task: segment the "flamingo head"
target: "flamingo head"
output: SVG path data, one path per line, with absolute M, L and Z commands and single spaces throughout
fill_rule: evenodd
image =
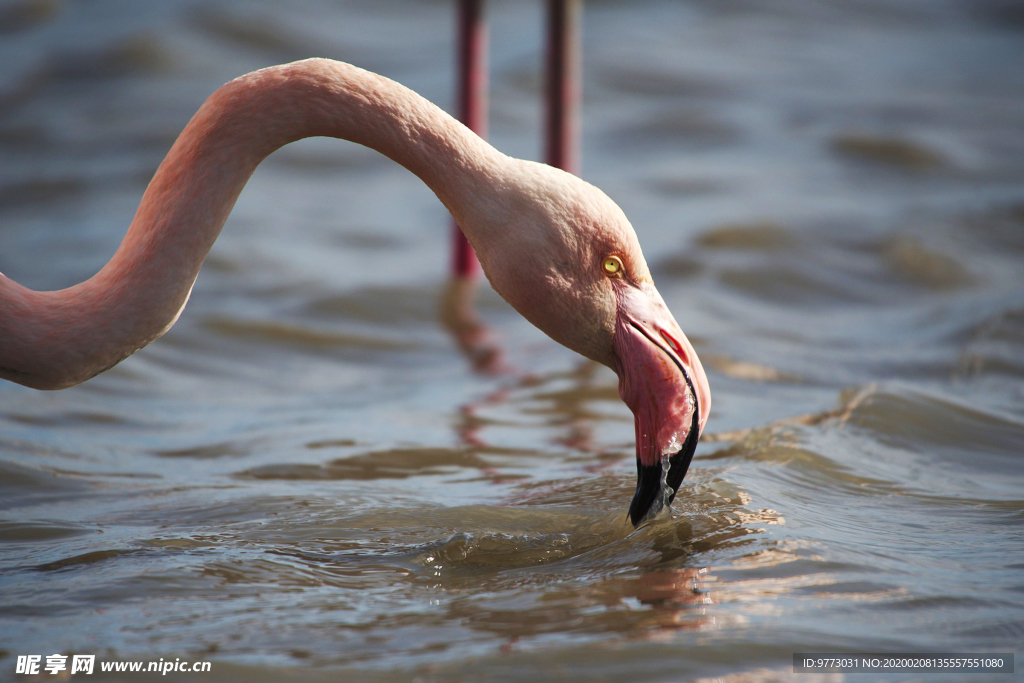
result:
M 635 527 L 671 502 L 686 473 L 710 410 L 710 390 L 701 362 L 655 287 L 634 230 L 619 207 L 600 190 L 572 175 L 539 164 L 520 162 L 514 183 L 506 183 L 505 198 L 499 220 L 491 219 L 486 240 L 473 240 L 485 270 L 494 288 L 523 316 L 559 343 L 613 369 L 619 377 L 619 395 L 634 413 L 638 482 L 628 515 Z

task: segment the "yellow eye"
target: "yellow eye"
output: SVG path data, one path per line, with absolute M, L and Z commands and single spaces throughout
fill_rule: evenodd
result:
M 618 256 L 612 255 L 604 258 L 602 265 L 603 269 L 608 276 L 620 276 L 624 267 L 621 260 Z

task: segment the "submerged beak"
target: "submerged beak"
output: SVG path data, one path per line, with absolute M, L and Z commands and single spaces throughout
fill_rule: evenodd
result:
M 651 282 L 637 286 L 617 280 L 615 287 L 617 302 L 617 318 L 613 344 L 620 396 L 634 413 L 638 477 L 636 491 L 629 509 L 629 516 L 634 527 L 653 517 L 664 507 L 671 503 L 688 469 L 710 409 L 710 392 L 707 379 L 695 352 Z

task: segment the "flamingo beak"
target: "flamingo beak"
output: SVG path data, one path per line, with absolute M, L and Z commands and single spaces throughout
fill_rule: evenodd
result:
M 638 476 L 636 490 L 629 509 L 629 517 L 634 526 L 652 518 L 673 500 L 690 464 L 710 409 L 710 391 L 705 373 L 695 352 L 652 283 L 642 283 L 638 286 L 616 280 L 617 314 L 613 345 L 620 396 L 634 414 Z

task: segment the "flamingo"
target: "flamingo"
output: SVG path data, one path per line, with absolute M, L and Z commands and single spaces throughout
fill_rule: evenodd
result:
M 599 189 L 573 175 L 544 164 L 507 157 L 428 100 L 392 80 L 345 63 L 323 59 L 311 59 L 258 70 L 223 85 L 207 99 L 176 140 L 146 190 L 128 232 L 109 262 L 89 280 L 59 291 L 33 291 L 0 274 L 0 378 L 45 391 L 74 386 L 110 368 L 164 334 L 180 317 L 202 264 L 251 174 L 261 161 L 281 146 L 309 136 L 333 136 L 375 149 L 413 172 L 436 194 L 468 237 L 492 286 L 516 310 L 555 341 L 616 371 L 620 396 L 634 414 L 638 479 L 628 516 L 635 527 L 671 502 L 685 474 L 710 410 L 710 390 L 700 360 L 655 287 L 633 228 L 620 208 Z

